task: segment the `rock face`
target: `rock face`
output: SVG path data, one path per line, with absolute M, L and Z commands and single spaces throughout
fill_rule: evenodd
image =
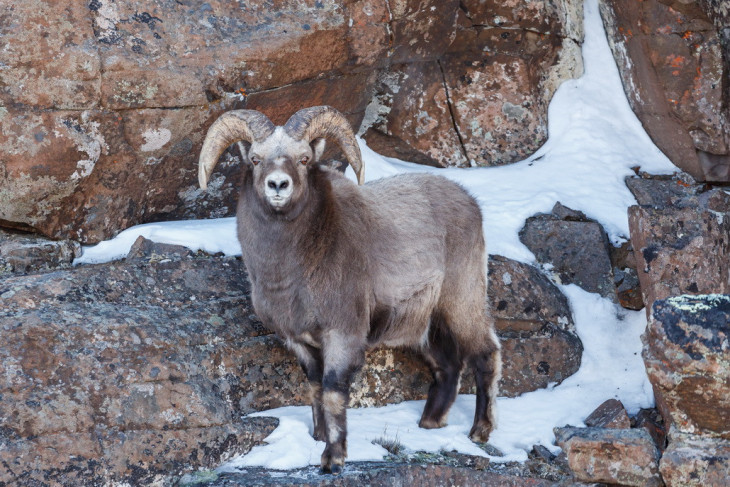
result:
M 343 0 L 263 2 L 179 2 L 171 0 L 98 0 L 79 2 L 68 0 L 30 0 L 20 5 L 0 6 L 0 35 L 4 43 L 0 62 L 0 226 L 34 230 L 54 238 L 70 238 L 86 243 L 98 242 L 133 224 L 164 219 L 218 217 L 233 214 L 240 160 L 235 150 L 225 156 L 206 194 L 199 191 L 195 180 L 197 156 L 208 126 L 225 110 L 244 108 L 261 110 L 279 125 L 299 108 L 327 103 L 344 112 L 354 127 L 377 127 L 381 139 L 396 140 L 413 160 L 441 165 L 503 164 L 526 156 L 545 140 L 547 103 L 561 80 L 581 74 L 582 4 L 578 0 L 487 2 L 391 0 Z
M 659 487 L 663 485 L 659 470 L 660 453 L 649 434 L 642 429 L 582 428 L 567 427 L 556 429 L 556 439 L 559 446 L 566 452 L 570 467 L 577 479 L 583 482 L 599 482 L 640 487 Z
M 730 439 L 730 355 L 727 350 L 730 339 L 730 295 L 712 295 L 688 296 L 673 297 L 655 302 L 646 332 L 643 337 L 644 348 L 642 353 L 650 381 L 653 385 L 658 407 L 666 421 L 678 432 Z
M 369 109 L 371 128 L 364 136 L 372 148 L 384 154 L 439 166 L 500 165 L 520 160 L 538 148 L 547 138 L 547 104 L 561 80 L 581 75 L 582 67 L 579 45 L 582 41 L 582 3 L 570 0 L 558 2 L 512 0 L 505 2 L 467 0 L 460 2 L 428 2 L 420 11 L 426 11 L 431 3 L 438 8 L 438 22 L 428 21 L 429 33 L 411 33 L 416 48 L 396 49 L 390 68 L 381 73 L 376 95 Z M 432 49 L 422 49 L 421 37 L 432 43 Z
M 656 145 L 679 167 L 701 181 L 730 181 L 730 92 L 726 89 L 730 72 L 730 33 L 727 29 L 730 14 L 723 2 L 708 0 L 649 0 L 638 2 L 631 0 L 601 0 L 601 13 L 630 104 Z
M 305 379 L 295 359 L 253 314 L 244 267 L 240 260 L 195 254 L 181 247 L 154 244 L 139 238 L 125 262 L 58 270 L 48 273 L 6 277 L 0 281 L 0 332 L 4 338 L 0 348 L 0 483 L 41 481 L 69 485 L 106 480 L 138 484 L 201 467 L 211 467 L 232 454 L 245 452 L 276 425 L 270 421 L 240 422 L 240 417 L 253 411 L 307 402 Z M 562 380 L 579 368 L 581 349 L 565 299 L 550 283 L 532 282 L 531 267 L 498 258 L 493 263 L 493 280 L 505 360 L 502 395 L 514 395 Z M 425 397 L 432 377 L 418 355 L 404 350 L 382 349 L 369 353 L 366 365 L 353 386 L 351 406 L 377 405 Z M 467 373 L 461 392 L 470 392 L 473 382 Z
M 673 205 L 664 207 L 636 206 L 629 207 L 629 223 L 632 243 L 641 287 L 648 313 L 654 301 L 683 294 L 730 293 L 730 204 L 730 194 L 720 188 L 701 194 L 672 200 Z

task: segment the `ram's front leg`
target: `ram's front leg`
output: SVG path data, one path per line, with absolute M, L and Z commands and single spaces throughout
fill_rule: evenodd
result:
M 313 427 L 313 438 L 319 441 L 326 441 L 326 436 L 324 414 L 322 403 L 322 393 L 323 365 L 322 354 L 321 349 L 315 347 L 307 343 L 293 342 L 290 347 L 297 357 L 300 364 L 308 380 L 310 403 L 312 407 Z
M 326 436 L 326 446 L 321 459 L 322 472 L 337 474 L 341 472 L 347 455 L 347 432 L 346 409 L 349 398 L 349 389 L 353 376 L 362 365 L 364 361 L 364 345 L 358 340 L 341 332 L 330 331 L 325 334 L 323 345 L 324 371 L 322 386 L 322 404 Z

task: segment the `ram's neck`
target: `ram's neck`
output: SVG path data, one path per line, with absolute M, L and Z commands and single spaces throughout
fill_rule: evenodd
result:
M 336 205 L 332 197 L 332 189 L 330 180 L 319 171 L 313 171 L 309 177 L 309 192 L 292 218 L 292 214 L 273 214 L 265 208 L 245 181 L 238 208 L 238 234 L 242 249 L 242 256 L 253 278 L 260 277 L 269 280 L 304 278 L 323 258 L 336 236 L 335 228 L 339 217 Z

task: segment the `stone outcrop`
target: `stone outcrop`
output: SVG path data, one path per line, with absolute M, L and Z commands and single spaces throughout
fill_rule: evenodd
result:
M 666 421 L 678 432 L 730 439 L 730 355 L 728 351 L 730 340 L 730 295 L 709 295 L 672 297 L 654 303 L 651 317 L 643 338 L 644 345 L 643 356 L 650 382 L 653 386 L 658 407 Z
M 630 104 L 655 144 L 679 167 L 701 181 L 730 181 L 730 93 L 727 88 L 730 74 L 730 32 L 727 28 L 730 14 L 723 2 L 708 0 L 648 0 L 639 2 L 631 0 L 601 0 L 601 12 L 611 46 Z
M 5 276 L 0 282 L 0 331 L 4 339 L 0 347 L 0 422 L 0 482 L 42 482 L 66 484 L 106 480 L 146 484 L 161 476 L 179 474 L 200 467 L 212 467 L 230 455 L 247 451 L 276 425 L 270 421 L 240 421 L 240 417 L 250 412 L 287 405 L 308 403 L 305 379 L 293 355 L 258 320 L 252 310 L 244 267 L 240 259 L 196 254 L 182 247 L 155 244 L 140 237 L 124 262 L 78 267 L 37 274 Z M 514 395 L 565 379 L 579 367 L 581 349 L 565 298 L 543 277 L 541 282 L 532 267 L 499 258 L 493 259 L 491 279 L 505 361 L 502 395 Z M 351 406 L 367 406 L 425 398 L 432 377 L 419 356 L 405 350 L 377 349 L 368 354 L 367 364 L 353 386 Z M 470 374 L 466 374 L 461 392 L 473 392 Z
M 0 6 L 0 35 L 4 43 L 0 62 L 0 226 L 36 231 L 48 236 L 95 244 L 136 223 L 156 220 L 229 216 L 234 212 L 240 160 L 236 151 L 229 152 L 213 177 L 209 193 L 199 191 L 196 184 L 197 156 L 208 126 L 225 110 L 244 108 L 261 110 L 278 124 L 304 106 L 328 104 L 344 112 L 355 128 L 379 127 L 381 139 L 398 140 L 409 159 L 440 165 L 502 164 L 522 158 L 536 149 L 546 138 L 546 104 L 562 80 L 581 74 L 582 2 L 567 0 L 557 2 L 491 1 L 342 0 L 266 2 L 178 2 L 170 0 L 95 0 L 81 3 L 69 0 L 30 0 L 20 5 Z
M 730 293 L 730 204 L 730 194 L 720 188 L 707 192 L 680 198 L 672 198 L 670 206 L 633 206 L 629 208 L 629 225 L 639 279 L 648 314 L 656 300 L 684 294 Z

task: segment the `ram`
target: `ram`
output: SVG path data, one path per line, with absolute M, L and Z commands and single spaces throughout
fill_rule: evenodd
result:
M 466 363 L 474 369 L 477 395 L 474 422 L 469 436 L 475 441 L 486 441 L 495 425 L 495 400 L 501 368 L 500 348 L 486 303 L 485 250 L 481 212 L 476 202 L 460 185 L 436 175 L 400 175 L 364 184 L 363 162 L 353 131 L 344 116 L 332 107 L 320 106 L 300 110 L 282 126 L 275 126 L 264 114 L 249 109 L 225 112 L 210 128 L 200 153 L 199 182 L 204 190 L 219 157 L 228 146 L 239 141 L 245 160 L 237 211 L 238 238 L 251 283 L 253 307 L 264 324 L 280 335 L 299 360 L 310 385 L 315 439 L 327 442 L 321 460 L 322 472 L 340 473 L 346 457 L 346 409 L 352 377 L 364 363 L 366 350 L 378 345 L 409 347 L 421 351 L 434 376 L 419 425 L 424 428 L 442 428 L 458 391 L 460 374 Z M 357 176 L 360 186 L 320 162 L 327 138 L 337 142 Z

